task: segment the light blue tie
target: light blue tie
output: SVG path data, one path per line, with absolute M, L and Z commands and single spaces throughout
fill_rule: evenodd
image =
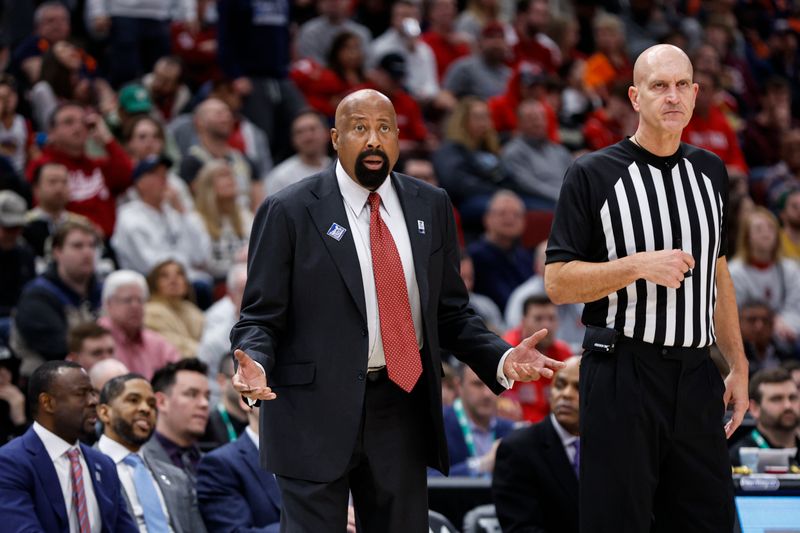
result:
M 133 480 L 138 499 L 143 511 L 144 520 L 148 533 L 167 533 L 169 530 L 167 520 L 162 509 L 156 486 L 148 470 L 141 457 L 137 454 L 132 453 L 123 459 L 123 462 L 133 468 Z

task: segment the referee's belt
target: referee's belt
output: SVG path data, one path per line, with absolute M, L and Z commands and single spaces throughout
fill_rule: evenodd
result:
M 635 347 L 642 354 L 658 354 L 668 359 L 699 362 L 708 357 L 708 347 L 698 347 L 666 346 L 624 336 L 618 330 L 588 325 L 586 329 L 582 346 L 583 350 L 613 354 L 621 346 Z

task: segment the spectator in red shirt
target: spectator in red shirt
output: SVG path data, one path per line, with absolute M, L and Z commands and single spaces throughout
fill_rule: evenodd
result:
M 638 115 L 633 111 L 628 95 L 628 83 L 620 80 L 611 85 L 605 106 L 594 111 L 588 116 L 583 128 L 584 141 L 587 149 L 598 150 L 620 141 L 627 135 L 631 135 L 635 132 L 638 122 Z
M 403 88 L 401 84 L 406 75 L 406 63 L 404 57 L 398 53 L 392 52 L 383 56 L 379 61 L 375 69 L 370 72 L 370 77 L 376 89 L 389 97 L 393 104 L 396 112 L 401 152 L 407 152 L 421 148 L 428 140 L 429 135 L 423 119 L 419 105 Z
M 506 93 L 490 98 L 487 102 L 495 129 L 503 137 L 509 137 L 517 128 L 517 109 L 522 100 L 535 99 L 543 104 L 547 117 L 547 131 L 549 140 L 556 143 L 560 142 L 558 118 L 555 111 L 547 99 L 547 86 L 552 80 L 537 64 L 524 62 L 517 65 L 508 83 Z
M 88 111 L 74 103 L 60 104 L 51 115 L 48 134 L 48 144 L 44 147 L 42 155 L 29 164 L 26 174 L 29 182 L 40 165 L 51 162 L 60 163 L 68 168 L 70 200 L 67 210 L 87 217 L 99 227 L 107 240 L 113 233 L 116 214 L 115 200 L 118 195 L 125 191 L 131 182 L 132 164 L 126 152 L 116 141 L 99 115 L 92 111 Z M 86 141 L 90 138 L 106 149 L 107 158 L 93 158 L 86 154 Z
M 195 28 L 193 23 L 185 21 L 173 21 L 170 28 L 172 50 L 182 61 L 185 68 L 185 79 L 190 88 L 195 89 L 199 87 L 204 83 L 222 77 L 221 70 L 217 62 L 217 52 L 218 48 L 216 20 L 212 22 L 206 14 L 209 7 L 216 8 L 216 0 L 197 0 L 197 18 L 199 22 L 199 31 Z
M 557 44 L 548 36 L 544 32 L 550 22 L 549 5 L 548 0 L 518 0 L 517 9 L 514 25 L 518 39 L 513 48 L 514 64 L 524 61 L 536 64 L 549 74 L 555 74 L 562 62 L 561 52 Z
M 694 80 L 700 87 L 696 99 L 694 111 L 690 121 L 683 131 L 682 136 L 683 141 L 710 151 L 719 156 L 727 166 L 728 172 L 731 177 L 738 176 L 743 177 L 747 176 L 748 168 L 735 133 L 722 112 L 716 104 L 715 98 L 719 89 L 719 80 L 714 74 L 703 71 L 694 71 Z
M 471 53 L 469 42 L 469 36 L 455 31 L 455 20 L 457 12 L 456 0 L 432 0 L 428 9 L 428 18 L 429 26 L 427 31 L 422 34 L 421 39 L 430 46 L 434 53 L 437 65 L 438 81 L 443 82 L 445 72 L 454 61 Z
M 310 106 L 332 120 L 335 114 L 335 110 L 342 98 L 351 92 L 370 87 L 364 70 L 365 56 L 360 37 L 354 33 L 348 32 L 342 32 L 335 37 L 332 43 L 327 62 L 329 66 L 326 68 L 309 58 L 298 61 L 292 66 L 290 77 L 298 88 L 303 94 Z
M 524 314 L 520 326 L 509 331 L 503 337 L 508 343 L 519 342 L 528 335 L 543 328 L 547 328 L 548 332 L 547 336 L 541 340 L 537 346 L 540 351 L 547 356 L 560 361 L 566 361 L 572 354 L 568 345 L 562 341 L 556 339 L 556 334 L 558 327 L 558 317 L 557 308 L 545 294 L 530 296 L 523 305 Z M 548 392 L 551 379 L 543 377 L 536 381 L 526 383 L 516 382 L 513 387 L 502 395 L 518 402 L 521 406 L 523 419 L 535 423 L 540 421 L 549 413 Z

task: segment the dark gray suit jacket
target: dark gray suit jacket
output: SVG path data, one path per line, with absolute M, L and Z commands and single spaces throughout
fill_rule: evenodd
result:
M 231 332 L 232 347 L 244 350 L 265 368 L 269 384 L 278 395 L 261 409 L 261 435 L 268 435 L 259 449 L 266 469 L 283 476 L 320 482 L 332 481 L 343 474 L 354 449 L 364 401 L 368 353 L 367 315 L 361 273 L 353 237 L 333 167 L 269 196 L 258 211 L 252 228 L 248 260 L 248 276 L 240 319 Z M 452 206 L 446 193 L 408 176 L 392 172 L 391 179 L 402 206 L 411 245 L 422 310 L 423 336 L 421 385 L 428 404 L 419 414 L 428 430 L 428 464 L 446 473 L 449 465 L 442 418 L 440 348 L 451 352 L 468 364 L 496 393 L 502 390 L 495 377 L 500 358 L 510 346 L 488 330 L 468 306 L 468 295 L 459 273 L 460 257 Z M 339 240 L 328 234 L 334 223 L 347 229 Z
M 186 473 L 172 464 L 155 459 L 147 450 L 143 450 L 144 461 L 153 474 L 164 498 L 169 513 L 170 525 L 175 533 L 188 533 L 205 532 L 206 529 L 199 510 L 197 497 L 194 485 Z
M 160 446 L 158 447 L 163 455 L 163 460 L 153 448 L 146 445 L 141 450 L 144 462 L 153 475 L 162 494 L 169 514 L 170 526 L 174 533 L 192 533 L 199 532 L 204 533 L 206 529 L 200 513 L 194 484 L 184 472 L 169 462 L 169 458 Z M 130 500 L 127 494 L 123 489 L 129 514 L 135 519 Z M 151 438 L 147 444 L 156 439 Z

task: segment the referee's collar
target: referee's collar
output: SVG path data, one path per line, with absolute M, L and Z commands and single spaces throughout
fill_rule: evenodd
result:
M 674 154 L 667 156 L 659 156 L 652 153 L 632 141 L 630 136 L 627 138 L 620 142 L 624 150 L 631 154 L 636 160 L 643 161 L 657 168 L 672 168 L 683 158 L 684 152 L 684 144 L 682 141 Z

